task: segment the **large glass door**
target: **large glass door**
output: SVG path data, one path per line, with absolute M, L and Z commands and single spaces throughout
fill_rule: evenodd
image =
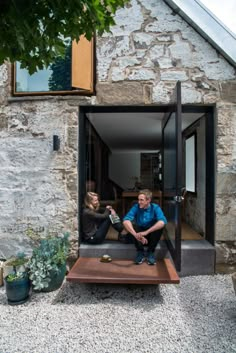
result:
M 165 231 L 165 236 L 168 248 L 175 264 L 177 271 L 181 271 L 181 206 L 182 198 L 181 194 L 182 182 L 182 136 L 181 127 L 182 123 L 181 116 L 181 85 L 178 81 L 172 96 L 172 102 L 163 120 L 162 130 L 163 152 L 162 158 L 163 168 L 163 209 L 168 221 Z

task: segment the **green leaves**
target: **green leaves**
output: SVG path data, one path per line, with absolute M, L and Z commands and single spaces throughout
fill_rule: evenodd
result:
M 20 61 L 23 67 L 28 69 L 31 74 L 43 66 L 48 67 L 59 56 L 64 55 L 66 46 L 63 38 L 79 39 L 80 35 L 85 34 L 86 38 L 90 39 L 97 31 L 99 35 L 109 30 L 110 26 L 114 24 L 114 14 L 119 6 L 123 7 L 129 0 L 66 0 L 62 1 L 56 0 L 9 0 L 3 3 L 0 12 L 0 38 L 1 42 L 0 53 L 0 65 L 6 60 L 13 62 Z
M 47 288 L 51 279 L 50 272 L 53 271 L 57 272 L 59 267 L 66 262 L 70 246 L 69 237 L 69 233 L 65 233 L 57 236 L 49 237 L 42 239 L 39 245 L 35 248 L 34 248 L 32 256 L 29 263 L 29 271 L 33 286 L 35 290 L 40 290 L 44 288 Z
M 27 275 L 27 273 L 25 272 L 18 272 L 16 273 L 10 273 L 6 276 L 5 280 L 8 282 L 13 282 L 21 279 L 26 277 Z

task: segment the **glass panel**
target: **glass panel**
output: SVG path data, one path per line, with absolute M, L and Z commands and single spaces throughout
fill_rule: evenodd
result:
M 165 190 L 170 191 L 174 190 L 174 194 L 175 196 L 176 184 L 176 142 L 175 113 L 172 113 L 166 126 L 164 130 L 165 135 L 164 142 L 164 147 L 165 151 L 164 156 L 164 173 L 165 181 L 164 179 Z
M 195 176 L 196 175 L 195 170 L 196 166 L 195 165 L 195 134 L 190 137 L 186 139 L 186 144 L 185 149 L 186 153 L 185 158 L 186 158 L 185 162 L 186 164 L 185 169 L 185 173 L 186 191 L 192 192 L 196 192 L 196 188 L 195 187 L 196 183 Z
M 15 88 L 17 93 L 24 92 L 38 92 L 61 91 L 66 91 L 71 90 L 71 42 L 66 49 L 66 53 L 64 58 L 60 57 L 56 59 L 55 63 L 51 64 L 49 68 L 41 70 L 29 76 L 28 70 L 19 68 L 21 67 L 19 62 L 16 63 L 16 86 Z
M 168 248 L 175 263 L 176 268 L 179 272 L 181 268 L 181 196 L 182 174 L 182 153 L 181 112 L 181 91 L 180 82 L 178 82 L 175 90 L 173 93 L 171 111 L 166 114 L 163 123 L 163 199 L 163 209 L 168 221 L 165 232 Z
M 141 169 L 140 182 L 139 180 L 135 181 L 137 182 L 136 188 L 139 189 L 147 188 L 151 190 L 160 190 L 160 182 L 159 178 L 160 168 L 160 162 L 159 158 L 160 154 L 158 154 L 158 152 L 154 153 L 148 152 L 150 153 L 141 153 Z
M 176 161 L 177 157 L 176 144 L 176 130 L 175 126 L 176 122 L 176 114 L 172 113 L 164 129 L 164 174 L 163 172 L 164 178 L 164 212 L 167 218 L 168 222 L 166 228 L 168 236 L 172 243 L 173 248 L 175 245 L 175 211 L 176 213 L 174 197 L 176 194 Z

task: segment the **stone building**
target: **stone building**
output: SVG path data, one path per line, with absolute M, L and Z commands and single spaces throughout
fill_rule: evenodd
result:
M 187 1 L 175 0 L 132 0 L 125 8 L 117 11 L 116 24 L 109 33 L 97 38 L 95 43 L 86 47 L 86 58 L 76 58 L 76 46 L 72 49 L 71 66 L 84 65 L 79 73 L 85 82 L 85 89 L 72 89 L 73 79 L 68 71 L 63 79 L 65 86 L 60 87 L 61 82 L 52 84 L 52 69 L 49 73 L 31 77 L 17 65 L 13 68 L 8 62 L 0 67 L 0 158 L 1 164 L 0 187 L 0 256 L 4 257 L 23 249 L 29 252 L 30 246 L 28 231 L 32 230 L 41 233 L 51 230 L 68 230 L 72 235 L 73 253 L 77 257 L 79 229 L 78 225 L 79 213 L 87 179 L 95 179 L 97 190 L 103 194 L 107 190 L 108 180 L 117 186 L 120 200 L 123 190 L 132 188 L 134 180 L 139 180 L 144 186 L 160 189 L 172 183 L 170 176 L 178 174 L 175 158 L 170 160 L 172 164 L 168 166 L 167 157 L 173 158 L 173 151 L 166 154 L 165 165 L 160 156 L 163 149 L 168 150 L 168 129 L 165 142 L 162 133 L 164 117 L 173 108 L 172 97 L 178 80 L 181 84 L 182 116 L 182 154 L 179 172 L 182 177 L 181 186 L 186 189 L 182 220 L 205 241 L 202 246 L 203 252 L 210 244 L 213 250 L 210 254 L 210 263 L 214 268 L 216 252 L 216 263 L 236 263 L 236 67 L 236 37 L 196 0 Z M 197 254 L 195 273 L 204 273 L 203 269 L 197 269 L 205 255 Z M 182 241 L 183 248 L 187 241 L 197 242 L 188 238 Z M 53 146 L 56 140 L 61 145 Z M 183 266 L 188 266 L 188 262 L 183 262 Z M 112 197 L 103 195 L 106 200 Z

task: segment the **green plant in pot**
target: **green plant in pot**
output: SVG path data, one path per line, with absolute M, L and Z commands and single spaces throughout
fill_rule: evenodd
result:
M 37 291 L 43 291 L 47 292 L 59 289 L 64 279 L 66 272 L 66 260 L 68 256 L 70 247 L 69 237 L 69 233 L 63 233 L 65 234 L 54 236 L 49 236 L 45 238 L 40 240 L 39 245 L 34 248 L 33 251 L 32 256 L 29 262 L 29 268 L 30 278 L 32 282 L 33 289 Z
M 16 305 L 25 303 L 29 299 L 29 295 L 31 286 L 28 270 L 27 264 L 29 260 L 26 258 L 24 253 L 19 253 L 14 257 L 12 257 L 5 262 L 5 266 L 13 269 L 6 275 L 4 279 L 6 289 L 6 293 L 9 305 Z

